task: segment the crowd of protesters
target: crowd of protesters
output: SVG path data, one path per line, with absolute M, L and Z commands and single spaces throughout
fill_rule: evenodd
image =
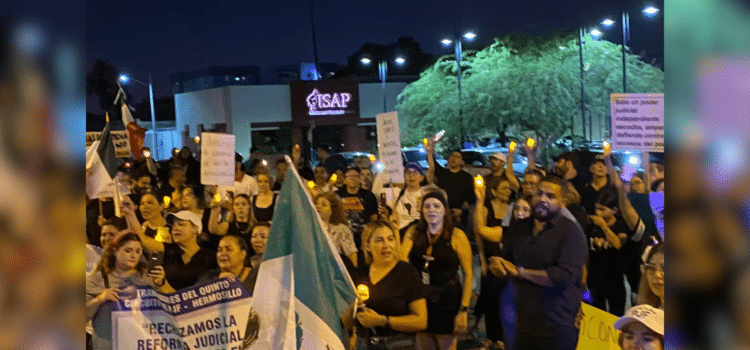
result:
M 515 347 L 519 349 L 576 349 L 583 301 L 618 316 L 628 316 L 625 306 L 644 304 L 659 310 L 664 306 L 664 259 L 663 236 L 656 227 L 646 192 L 663 190 L 663 163 L 650 164 L 647 177 L 637 173 L 624 185 L 607 152 L 594 158 L 588 169 L 581 169 L 575 152 L 566 152 L 553 158 L 554 166 L 546 171 L 535 164 L 534 147 L 524 148 L 529 161 L 522 180 L 516 177 L 512 165 L 515 149 L 490 155 L 491 171 L 482 179 L 474 179 L 465 169 L 460 151 L 451 152 L 445 168 L 434 160 L 435 142 L 425 143 L 428 161 L 427 170 L 412 162 L 404 166 L 404 183 L 391 183 L 373 172 L 372 162 L 366 158 L 356 159 L 351 165 L 325 145 L 317 148 L 318 166 L 312 167 L 296 145 L 290 153 L 294 169 L 304 179 L 327 233 L 354 282 L 370 286 L 370 300 L 341 318 L 352 337 L 350 347 L 398 349 L 456 349 L 459 334 L 473 330 L 483 316 L 487 330 L 484 349 L 504 349 L 506 339 L 503 327 L 501 298 L 509 283 L 514 284 Z M 278 193 L 285 181 L 289 181 L 288 163 L 282 159 L 274 164 L 275 177 L 263 161 L 254 158 L 246 169 L 240 154 L 235 157 L 235 185 L 213 186 L 199 184 L 200 164 L 186 147 L 168 161 L 155 163 L 150 157 L 121 166 L 119 176 L 128 192 L 118 209 L 110 198 L 91 200 L 87 209 L 87 317 L 98 318 L 105 300 L 115 300 L 127 285 L 149 285 L 167 293 L 220 278 L 239 279 L 252 293 L 274 216 Z M 107 349 L 110 335 L 103 330 L 87 328 L 94 349 Z M 472 257 L 479 256 L 480 286 L 474 286 Z M 625 345 L 632 337 L 637 321 L 621 325 L 626 330 Z M 144 270 L 146 258 L 159 260 L 158 268 Z

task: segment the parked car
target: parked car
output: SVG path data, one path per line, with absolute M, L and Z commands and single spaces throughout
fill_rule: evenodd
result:
M 500 152 L 504 153 L 507 157 L 508 152 L 507 148 L 479 148 L 477 149 L 463 149 L 461 152 L 464 162 L 464 169 L 473 176 L 480 175 L 484 176 L 490 173 L 492 165 L 489 157 L 493 154 Z M 521 178 L 528 163 L 526 158 L 514 152 L 513 163 L 514 173 L 517 177 Z
M 404 164 L 409 163 L 418 163 L 424 170 L 428 169 L 427 153 L 423 147 L 408 147 L 406 148 L 402 148 L 402 158 Z M 445 167 L 447 163 L 447 160 L 443 158 L 438 152 L 434 153 L 435 161 L 439 163 L 441 166 Z
M 371 153 L 354 151 L 355 152 L 343 152 L 337 153 L 344 157 L 347 163 L 347 166 L 353 165 L 354 161 L 359 157 L 362 157 L 367 158 L 371 165 L 375 163 L 377 159 L 375 155 Z

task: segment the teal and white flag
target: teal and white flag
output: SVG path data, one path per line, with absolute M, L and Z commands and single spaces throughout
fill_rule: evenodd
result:
M 256 325 L 248 324 L 248 332 L 252 333 L 250 328 L 257 327 L 257 337 L 247 349 L 282 349 L 286 350 L 311 349 L 345 350 L 340 321 L 341 315 L 356 298 L 355 287 L 337 251 L 324 231 L 313 202 L 291 160 L 287 157 L 293 177 L 288 176 L 281 189 L 274 215 L 266 249 L 259 271 L 254 291 L 252 308 L 257 317 Z

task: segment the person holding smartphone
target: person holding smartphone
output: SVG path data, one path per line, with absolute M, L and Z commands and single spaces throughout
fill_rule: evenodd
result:
M 164 252 L 163 267 L 168 283 L 176 290 L 192 286 L 203 272 L 216 267 L 216 256 L 213 252 L 198 245 L 198 236 L 202 229 L 201 217 L 187 209 L 176 213 L 167 214 L 172 217 L 172 242 L 161 242 L 142 233 L 138 234 L 143 243 L 144 248 L 150 252 Z M 133 215 L 131 207 L 123 206 L 123 210 L 127 216 Z
M 111 338 L 112 331 L 111 320 L 111 309 L 112 303 L 126 296 L 128 292 L 135 292 L 134 286 L 150 286 L 163 292 L 168 293 L 174 291 L 166 282 L 163 266 L 157 266 L 152 270 L 147 270 L 147 264 L 141 259 L 143 252 L 143 246 L 139 235 L 129 230 L 124 232 L 106 247 L 101 259 L 95 269 L 86 275 L 86 314 L 87 320 L 92 320 L 93 330 L 90 341 L 91 348 L 95 350 L 112 349 Z

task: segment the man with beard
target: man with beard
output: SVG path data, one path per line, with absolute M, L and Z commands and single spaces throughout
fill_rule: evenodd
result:
M 578 193 L 582 192 L 588 182 L 584 175 L 579 170 L 579 163 L 577 155 L 573 152 L 569 151 L 556 156 L 551 157 L 555 163 L 554 174 L 572 183 Z
M 516 294 L 516 348 L 521 349 L 548 349 L 571 350 L 576 349 L 579 331 L 576 326 L 576 317 L 581 304 L 583 288 L 582 283 L 582 271 L 588 257 L 588 245 L 584 234 L 579 225 L 562 213 L 564 193 L 566 186 L 560 178 L 553 176 L 541 180 L 533 200 L 533 218 L 512 222 L 507 231 L 504 257 L 491 257 L 490 271 L 499 277 L 510 276 L 517 283 Z

